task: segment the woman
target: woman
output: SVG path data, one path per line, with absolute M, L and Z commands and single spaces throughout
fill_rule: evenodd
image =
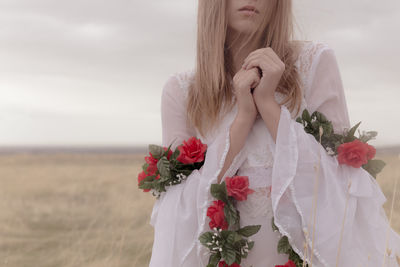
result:
M 205 163 L 201 169 L 192 173 L 183 183 L 171 187 L 155 204 L 151 220 L 155 235 L 150 266 L 206 266 L 209 256 L 198 240 L 201 233 L 208 230 L 207 208 L 213 200 L 209 192 L 210 184 L 224 181 L 225 177 L 237 175 L 249 176 L 250 187 L 256 191 L 246 201 L 238 203 L 242 225 L 261 224 L 261 230 L 252 237 L 256 244 L 240 266 L 267 267 L 283 264 L 288 260 L 287 255 L 276 253 L 277 242 L 282 234 L 288 236 L 291 246 L 304 259 L 316 266 L 383 266 L 397 266 L 395 255 L 400 255 L 400 237 L 389 226 L 381 204 L 386 200 L 375 180 L 365 170 L 338 164 L 336 158 L 328 155 L 323 147 L 294 120 L 305 107 L 311 112 L 317 110 L 323 113 L 332 121 L 335 132 L 341 132 L 350 126 L 342 83 L 333 50 L 322 43 L 292 41 L 292 2 L 288 0 L 199 0 L 198 21 L 197 65 L 195 70 L 174 75 L 165 84 L 162 96 L 162 117 L 163 145 L 175 147 L 191 136 L 198 136 L 208 147 Z M 272 231 L 271 224 L 272 215 L 280 233 Z M 318 200 L 314 212 L 313 203 L 314 195 Z M 313 190 L 318 175 L 317 191 Z

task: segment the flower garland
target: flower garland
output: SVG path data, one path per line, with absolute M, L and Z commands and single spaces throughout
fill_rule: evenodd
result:
M 240 214 L 236 207 L 236 201 L 247 201 L 247 195 L 254 193 L 254 190 L 249 189 L 249 181 L 247 176 L 235 176 L 233 177 L 226 177 L 224 182 L 211 185 L 210 190 L 211 195 L 216 199 L 207 210 L 207 215 L 210 219 L 209 226 L 212 231 L 204 232 L 199 238 L 202 245 L 209 249 L 210 256 L 207 267 L 240 267 L 241 259 L 247 257 L 249 252 L 254 246 L 254 241 L 247 238 L 259 232 L 261 225 L 251 225 L 240 228 Z
M 166 192 L 166 186 L 170 186 L 179 184 L 187 178 L 191 174 L 193 170 L 200 169 L 204 163 L 207 146 L 198 139 L 194 137 L 191 137 L 176 148 L 174 152 L 170 151 L 171 144 L 168 148 L 155 145 L 149 145 L 149 156 L 145 156 L 145 162 L 142 166 L 142 172 L 139 173 L 138 178 L 138 187 L 145 192 L 152 192 L 153 195 L 159 198 L 162 192 Z
M 257 233 L 262 225 L 253 225 L 240 227 L 240 215 L 235 206 L 238 201 L 246 201 L 248 195 L 254 192 L 249 186 L 248 176 L 236 176 L 232 177 L 226 177 L 224 182 L 210 185 L 210 194 L 216 199 L 207 210 L 207 215 L 210 219 L 209 226 L 211 230 L 200 235 L 199 239 L 200 243 L 209 249 L 210 257 L 207 267 L 240 267 L 241 259 L 246 257 L 255 244 L 249 237 Z M 166 192 L 166 187 L 179 184 L 187 178 L 193 171 L 202 167 L 204 163 L 207 149 L 207 145 L 203 144 L 198 138 L 191 137 L 173 151 L 169 148 L 155 145 L 149 145 L 149 155 L 145 157 L 145 162 L 138 176 L 138 187 L 145 192 L 151 192 L 155 197 L 159 198 L 162 192 Z M 334 133 L 332 123 L 321 113 L 317 111 L 310 114 L 306 108 L 300 117 L 295 120 L 304 126 L 305 132 L 314 136 L 321 144 L 329 155 L 336 156 L 339 164 L 345 164 L 357 168 L 362 167 L 374 177 L 386 166 L 385 161 L 374 159 L 377 150 L 366 142 L 377 137 L 377 131 L 359 132 L 358 138 L 354 135 L 361 122 L 341 134 Z M 278 253 L 287 254 L 289 259 L 284 265 L 275 265 L 275 267 L 301 267 L 308 266 L 293 249 L 290 244 L 287 236 L 282 236 L 277 245 Z M 279 231 L 272 218 L 271 224 L 273 231 Z

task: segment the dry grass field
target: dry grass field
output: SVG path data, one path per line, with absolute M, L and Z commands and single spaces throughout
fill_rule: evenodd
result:
M 64 267 L 71 266 L 100 267 L 147 266 L 151 251 L 153 234 L 153 230 L 149 223 L 152 206 L 154 201 L 153 197 L 138 190 L 136 177 L 142 163 L 143 155 L 123 154 L 70 153 L 64 154 L 20 154 L 0 154 L 0 266 L 21 267 Z M 395 179 L 400 173 L 400 162 L 396 156 L 377 155 L 389 164 L 377 179 L 388 199 L 384 208 L 389 212 Z M 400 233 L 400 192 L 398 193 L 393 218 L 393 227 Z

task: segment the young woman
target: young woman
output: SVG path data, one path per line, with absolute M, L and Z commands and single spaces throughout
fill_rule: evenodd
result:
M 150 222 L 154 227 L 154 241 L 150 267 L 206 266 L 209 256 L 198 240 L 201 233 L 208 230 L 207 208 L 213 200 L 209 192 L 210 185 L 235 175 L 249 176 L 250 188 L 256 191 L 245 201 L 238 202 L 242 225 L 261 224 L 261 230 L 251 238 L 256 244 L 240 266 L 268 267 L 287 263 L 288 255 L 277 253 L 277 243 L 282 234 L 288 236 L 291 246 L 305 260 L 305 245 L 308 251 L 307 262 L 313 256 L 313 266 L 383 266 L 397 266 L 395 254 L 400 255 L 400 236 L 390 228 L 382 206 L 386 199 L 375 180 L 363 169 L 338 164 L 337 159 L 329 155 L 313 136 L 305 133 L 303 126 L 295 121 L 305 107 L 311 112 L 317 110 L 325 114 L 333 124 L 335 132 L 340 133 L 350 126 L 342 82 L 333 50 L 325 44 L 292 40 L 292 0 L 199 0 L 198 15 L 197 65 L 194 70 L 173 75 L 165 84 L 162 94 L 162 115 L 163 145 L 175 147 L 191 136 L 199 137 L 208 147 L 205 163 L 201 169 L 195 171 L 181 184 L 172 187 L 156 201 Z M 271 226 L 272 215 L 279 232 L 273 232 Z M 315 211 L 312 203 L 316 191 L 318 199 Z M 313 230 L 315 234 L 314 241 L 310 238 Z M 319 178 L 315 192 L 316 174 Z M 316 213 L 315 224 L 312 216 Z

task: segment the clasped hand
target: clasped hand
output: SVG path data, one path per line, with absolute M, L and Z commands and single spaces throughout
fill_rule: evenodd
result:
M 264 105 L 269 105 L 271 101 L 275 102 L 275 91 L 279 83 L 285 69 L 285 65 L 271 48 L 264 48 L 258 49 L 250 53 L 244 61 L 242 68 L 237 72 L 233 78 L 233 87 L 235 95 L 237 99 L 240 113 L 256 117 L 259 109 Z M 253 94 L 250 90 L 254 88 Z

